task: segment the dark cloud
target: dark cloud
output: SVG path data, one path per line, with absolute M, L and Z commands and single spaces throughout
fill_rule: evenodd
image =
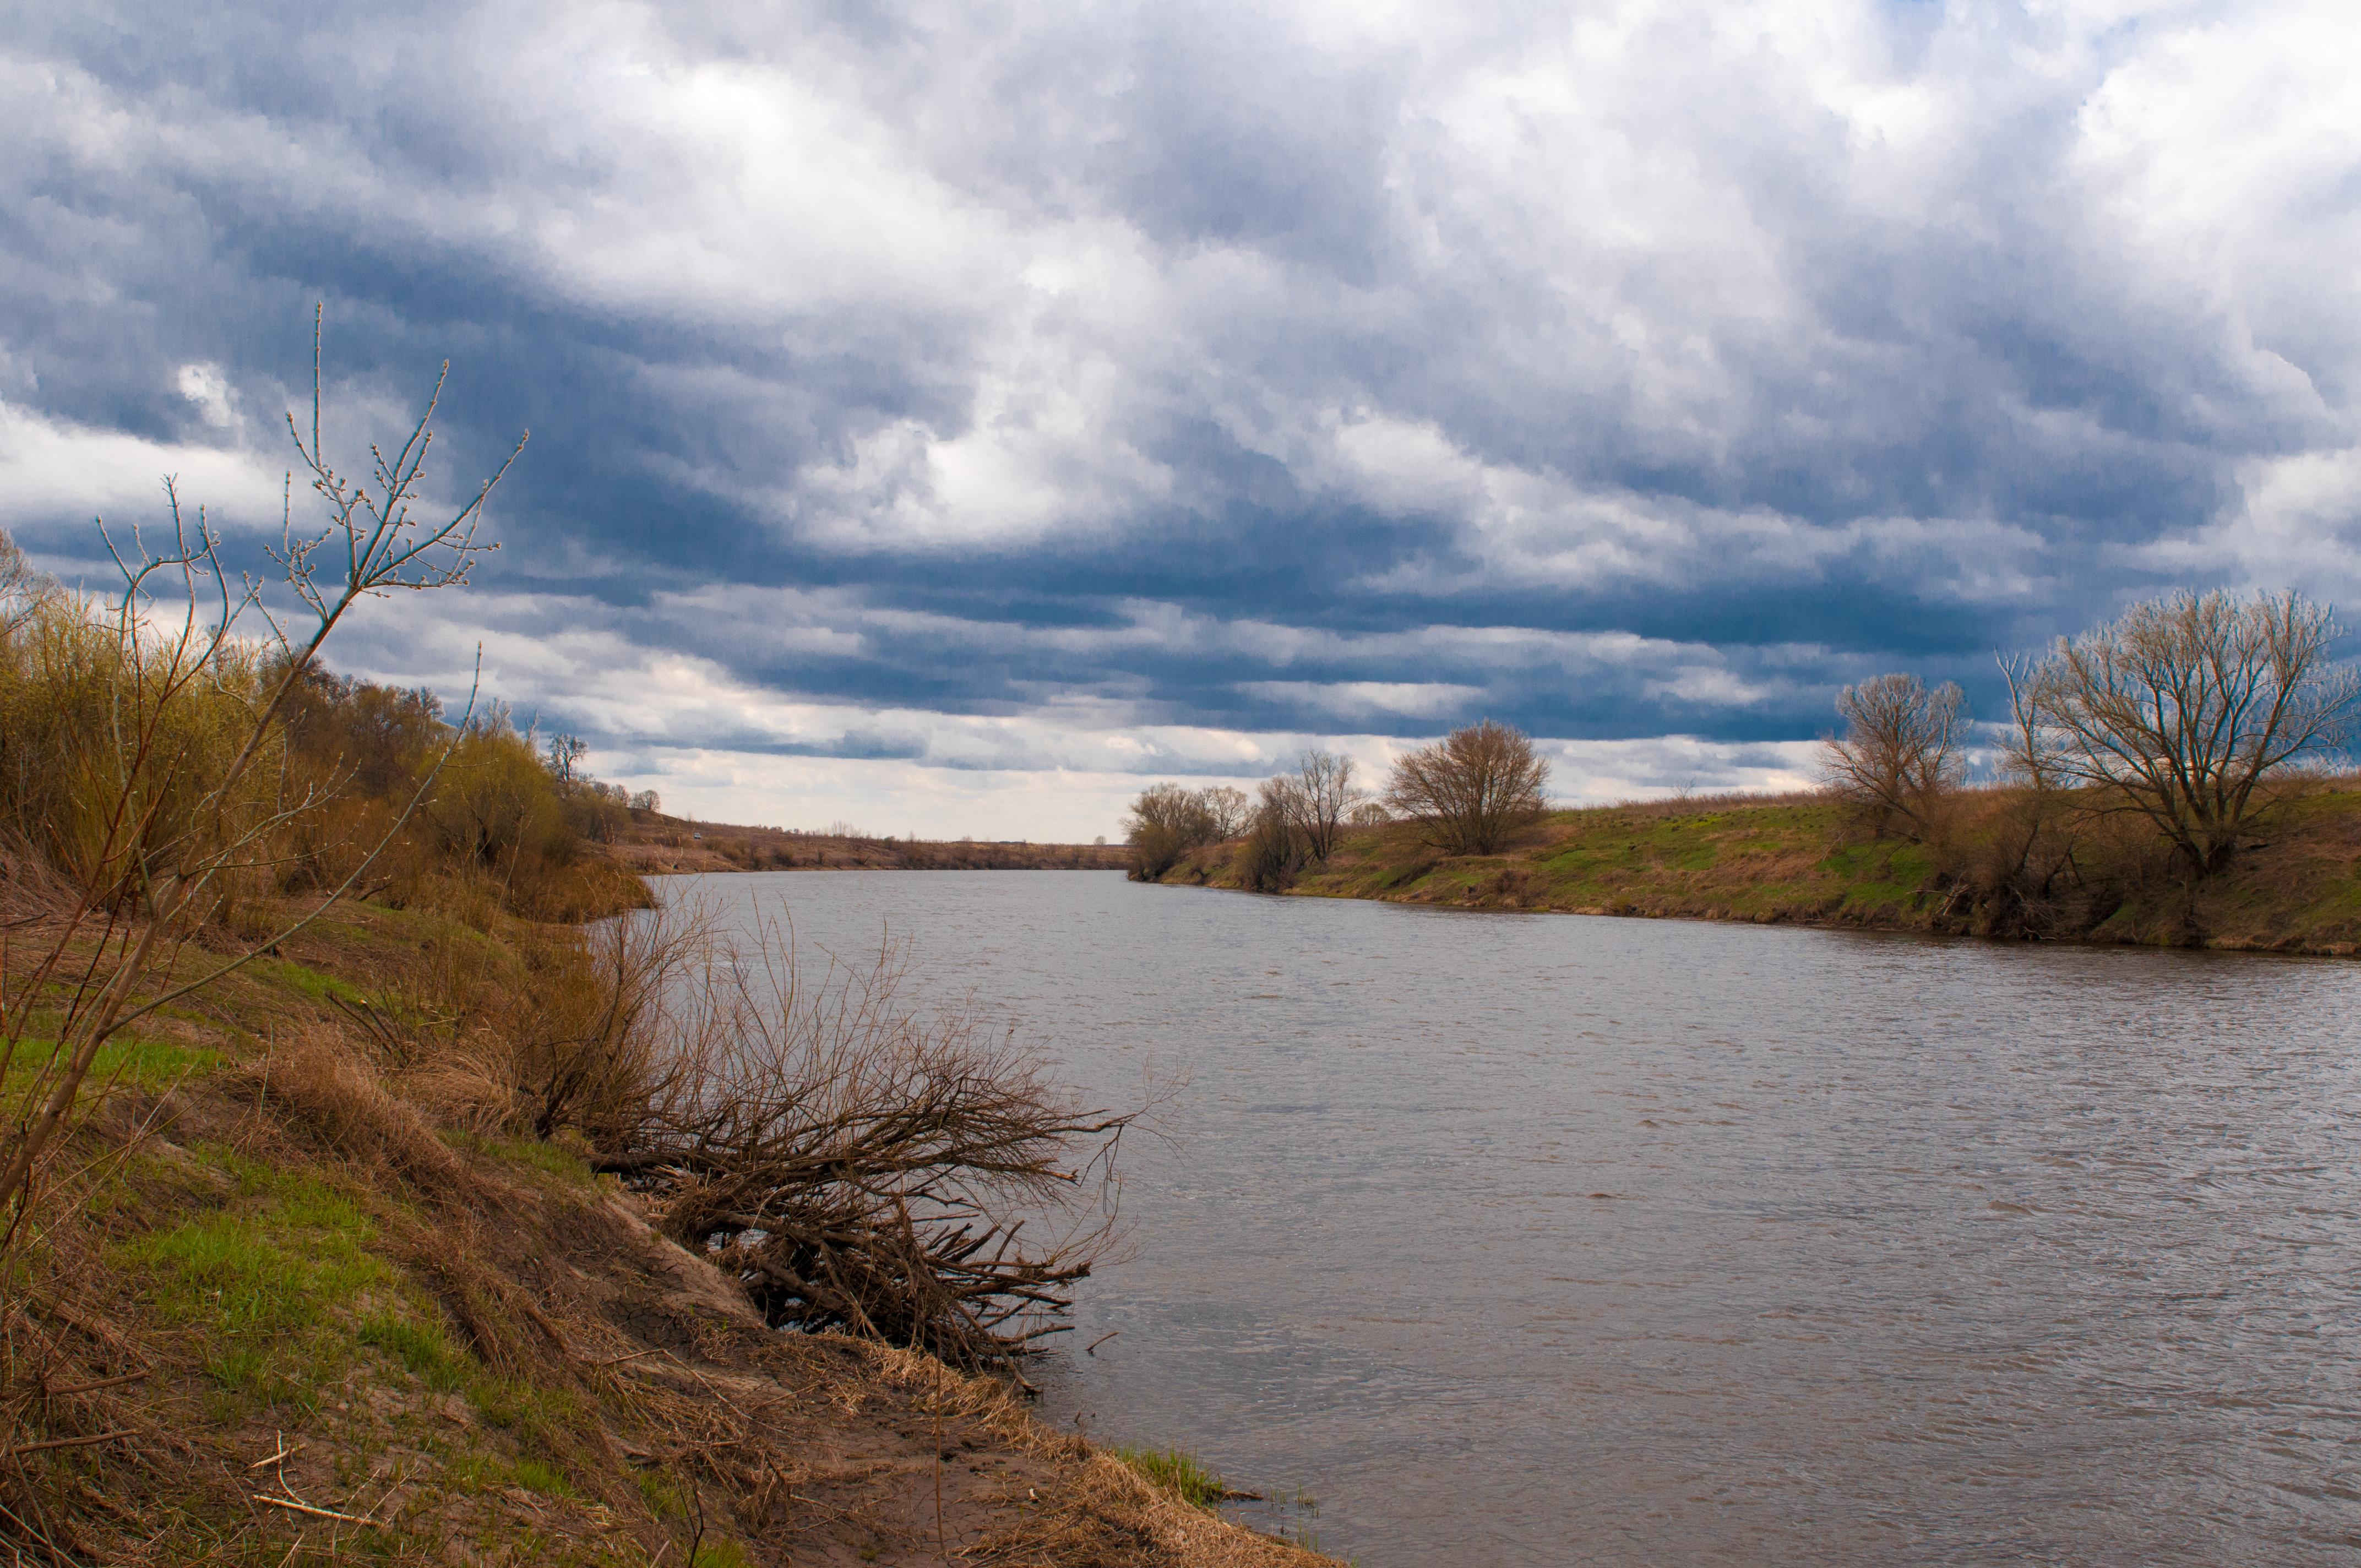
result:
M 2264 64 L 2345 27 L 2331 13 L 2173 7 L 2130 28 L 2075 11 L 1865 4 L 1798 15 L 1657 6 L 1405 18 L 1307 7 L 697 7 L 591 12 L 152 6 L 14 9 L 0 102 L 24 137 L 0 176 L 0 382 L 18 493 L 5 521 L 54 559 L 88 554 L 69 465 L 109 434 L 243 462 L 260 477 L 225 503 L 261 525 L 283 455 L 274 422 L 306 373 L 310 302 L 328 301 L 334 371 L 356 433 L 383 429 L 450 358 L 443 466 L 456 486 L 534 433 L 496 512 L 509 548 L 484 578 L 516 636 L 606 636 L 584 682 L 670 653 L 777 699 L 1000 720 L 1088 703 L 1093 724 L 1414 737 L 1482 712 L 1566 739 L 1696 735 L 1741 744 L 1809 737 L 1837 683 L 1892 666 L 1960 676 L 1989 701 L 1988 654 L 2077 628 L 2169 581 L 2289 583 L 2331 596 L 2353 581 L 2355 307 L 2334 258 L 2349 254 L 2360 124 L 2333 75 L 2287 67 L 2269 103 L 2249 102 Z M 790 740 L 719 717 L 675 743 L 846 757 L 928 757 L 916 731 Z M 2158 65 L 2204 28 L 2218 82 Z M 365 648 L 377 668 L 404 663 L 391 629 Z

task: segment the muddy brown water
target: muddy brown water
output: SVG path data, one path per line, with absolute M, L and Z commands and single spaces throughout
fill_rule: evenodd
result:
M 2341 961 L 1937 941 L 1796 929 L 1424 909 L 1135 885 L 1110 872 L 785 873 L 666 880 L 665 895 L 792 914 L 804 952 L 872 953 L 884 927 L 909 939 L 923 986 L 965 993 L 1052 1051 L 1066 1080 L 1111 1102 L 1137 1098 L 1148 1064 L 1186 1072 L 1165 1144 L 1138 1138 L 1126 1152 L 1134 1256 L 1084 1284 L 1068 1347 L 1038 1370 L 1047 1418 L 1109 1442 L 1191 1450 L 1234 1482 L 1318 1504 L 1252 1511 L 1373 1568 L 1477 1563 L 2348 1563 L 2361 1554 L 2361 966 Z

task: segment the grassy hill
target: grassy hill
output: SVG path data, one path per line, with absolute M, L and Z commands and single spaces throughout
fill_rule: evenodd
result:
M 1353 830 L 1326 866 L 1305 866 L 1287 891 L 1294 894 L 1580 914 L 1800 923 L 1943 933 L 1992 934 L 1999 928 L 1993 903 L 1949 855 L 1918 842 L 1862 832 L 1841 804 L 1823 795 L 1791 795 L 1630 804 L 1550 813 L 1497 856 L 1443 856 L 1411 822 Z M 2361 786 L 2345 778 L 2290 791 L 2261 826 L 2265 840 L 2243 853 L 2228 872 L 2190 889 L 2149 862 L 2136 875 L 2123 872 L 2125 826 L 2108 826 L 2108 875 L 2085 879 L 2044 934 L 2082 939 L 2350 955 L 2361 949 Z M 1244 888 L 1243 859 L 1234 842 L 1198 848 L 1159 880 L 1170 883 Z M 1969 792 L 1971 816 L 2004 806 L 2002 792 Z

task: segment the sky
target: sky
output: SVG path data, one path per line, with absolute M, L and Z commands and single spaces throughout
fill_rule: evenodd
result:
M 1088 839 L 1151 781 L 1250 785 L 1314 744 L 1345 751 L 1378 784 L 1389 757 L 1486 716 L 1536 736 L 1566 801 L 1804 785 L 1840 685 L 1894 669 L 1963 683 L 1979 718 L 2004 716 L 1993 653 L 2037 648 L 2177 587 L 2285 589 L 2350 604 L 2361 581 L 2361 7 L 2288 3 L 1253 4 L 300 5 L 0 4 L 0 525 L 70 581 L 106 584 L 92 517 L 155 525 L 168 473 L 249 562 L 280 527 L 289 408 L 307 400 L 313 305 L 325 307 L 329 445 L 348 466 L 414 416 L 448 360 L 430 490 L 462 497 L 531 431 L 488 516 L 501 546 L 464 590 L 375 602 L 329 645 L 334 667 L 463 699 L 480 644 L 486 689 L 547 730 L 580 733 L 595 773 L 708 819 L 952 837 Z

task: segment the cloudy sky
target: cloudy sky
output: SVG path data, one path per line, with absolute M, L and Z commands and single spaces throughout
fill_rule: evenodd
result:
M 777 5 L 0 5 L 0 519 L 48 565 L 98 585 L 90 518 L 153 519 L 167 472 L 245 547 L 275 531 L 314 300 L 328 311 L 331 443 L 350 455 L 414 409 L 449 358 L 434 485 L 456 493 L 533 432 L 490 515 L 504 547 L 465 593 L 380 603 L 335 649 L 340 669 L 461 693 L 478 641 L 493 692 L 591 742 L 597 771 L 708 817 L 939 835 L 1087 839 L 1151 779 L 1249 782 L 1320 740 L 1366 763 L 1487 714 L 1545 738 L 1569 799 L 1796 781 L 1840 683 L 1894 668 L 1960 679 L 1993 717 L 1993 650 L 2034 646 L 2175 585 L 2289 587 L 2348 603 L 2360 582 L 2361 10 L 2337 4 L 1823 0 L 1807 3 Z

